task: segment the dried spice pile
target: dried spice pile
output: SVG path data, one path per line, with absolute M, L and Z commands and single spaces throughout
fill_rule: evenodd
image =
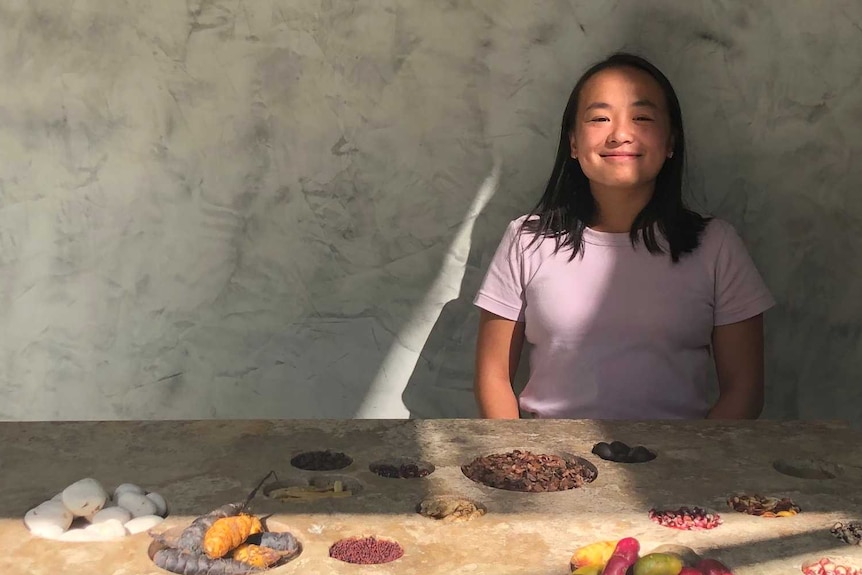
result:
M 356 564 L 379 564 L 393 561 L 403 556 L 403 550 L 397 542 L 380 539 L 373 537 L 365 537 L 363 538 L 351 538 L 338 541 L 331 546 L 329 552 L 330 557 L 346 562 Z
M 764 517 L 786 517 L 793 516 L 801 512 L 801 508 L 788 498 L 782 498 L 766 497 L 756 494 L 754 495 L 745 495 L 733 496 L 727 500 L 728 505 L 733 509 L 738 512 Z
M 348 466 L 352 463 L 352 459 L 344 453 L 326 450 L 302 453 L 296 456 L 291 459 L 291 465 L 300 469 L 311 471 L 329 471 L 342 469 Z
M 462 473 L 473 481 L 504 490 L 528 492 L 548 492 L 566 490 L 580 487 L 594 480 L 597 474 L 595 470 L 574 461 L 567 461 L 559 456 L 543 454 L 534 454 L 528 451 L 515 450 L 509 453 L 497 454 L 476 458 L 469 464 L 462 467 Z
M 444 496 L 433 496 L 422 500 L 417 507 L 417 511 L 420 515 L 445 522 L 465 522 L 480 517 L 486 513 L 486 509 L 482 506 L 470 500 L 458 497 Z
M 862 569 L 840 564 L 828 558 L 823 558 L 818 561 L 805 564 L 802 567 L 802 572 L 806 575 L 862 575 Z
M 832 535 L 844 542 L 851 545 L 862 545 L 862 522 L 856 521 L 852 521 L 845 524 L 840 522 L 836 523 L 831 529 Z
M 619 441 L 614 441 L 609 444 L 605 442 L 599 442 L 593 446 L 592 453 L 606 460 L 621 463 L 642 463 L 650 461 L 656 458 L 656 454 L 643 446 L 639 446 L 631 447 L 624 443 Z
M 380 464 L 371 466 L 371 470 L 378 475 L 387 478 L 419 478 L 427 476 L 432 472 L 428 469 L 413 463 L 399 465 L 385 464 Z
M 649 511 L 649 518 L 654 522 L 666 527 L 684 530 L 711 529 L 719 526 L 722 522 L 720 515 L 709 512 L 699 507 L 690 508 L 685 506 L 677 509 L 665 510 L 657 510 L 654 508 Z

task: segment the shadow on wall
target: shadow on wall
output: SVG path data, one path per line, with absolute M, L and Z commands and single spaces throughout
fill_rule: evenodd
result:
M 619 48 L 646 56 L 668 75 L 681 101 L 688 144 L 688 203 L 693 209 L 727 220 L 738 230 L 778 303 L 766 316 L 767 395 L 764 418 L 839 418 L 862 424 L 862 392 L 847 385 L 862 368 L 862 308 L 852 296 L 855 266 L 836 266 L 832 263 L 858 261 L 862 254 L 862 226 L 859 219 L 817 198 L 830 181 L 849 182 L 843 173 L 854 168 L 828 159 L 829 149 L 812 154 L 817 133 L 833 123 L 840 137 L 820 147 L 833 148 L 834 158 L 847 158 L 846 148 L 860 148 L 859 137 L 847 134 L 826 101 L 811 106 L 801 105 L 792 96 L 794 75 L 757 49 L 757 37 L 780 37 L 788 53 L 806 57 L 809 49 L 800 39 L 782 33 L 770 7 L 760 4 L 736 7 L 705 21 L 693 6 L 633 11 L 629 14 L 627 43 Z M 535 196 L 516 213 L 501 215 L 496 206 L 507 192 L 505 187 L 486 211 L 494 217 L 480 217 L 476 222 L 467 267 L 458 297 L 445 305 L 425 345 L 402 397 L 412 417 L 470 417 L 476 414 L 472 395 L 473 363 L 478 312 L 472 304 L 494 248 L 475 240 L 502 236 L 506 221 L 528 211 L 541 194 L 538 181 Z M 517 385 L 523 386 L 527 364 L 525 350 Z M 771 100 L 765 117 L 756 102 Z M 763 76 L 765 81 L 752 88 L 751 79 Z M 852 112 L 862 118 L 858 104 Z

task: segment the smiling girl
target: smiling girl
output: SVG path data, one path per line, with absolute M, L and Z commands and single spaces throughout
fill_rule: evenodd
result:
M 670 82 L 657 68 L 639 56 L 618 53 L 588 69 L 575 85 L 564 113 L 556 161 L 542 199 L 531 212 L 509 224 L 474 302 L 482 309 L 477 343 L 475 393 L 482 418 L 519 418 L 520 410 L 540 418 L 630 419 L 757 418 L 763 408 L 763 313 L 775 303 L 733 226 L 717 218 L 706 218 L 686 208 L 681 200 L 685 145 L 680 105 Z M 525 340 L 530 344 L 530 378 L 519 398 L 511 386 Z M 708 401 L 708 367 L 713 359 L 719 382 L 719 399 L 711 406 Z

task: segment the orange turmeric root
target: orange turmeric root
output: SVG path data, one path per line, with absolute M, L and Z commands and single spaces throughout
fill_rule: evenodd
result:
M 282 557 L 281 553 L 273 549 L 252 544 L 243 543 L 232 552 L 232 559 L 260 569 L 265 569 L 277 563 Z
M 259 518 L 244 513 L 236 516 L 220 518 L 213 523 L 204 536 L 203 546 L 204 554 L 213 559 L 224 557 L 244 542 L 250 535 L 263 532 L 263 528 Z

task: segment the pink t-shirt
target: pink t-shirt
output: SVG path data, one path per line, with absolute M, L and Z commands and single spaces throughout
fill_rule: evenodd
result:
M 554 239 L 547 238 L 528 247 L 532 234 L 518 232 L 526 215 L 509 224 L 474 302 L 477 306 L 502 317 L 523 322 L 530 349 L 530 378 L 519 400 L 521 409 L 541 418 L 610 419 L 671 419 L 704 417 L 708 410 L 708 377 L 712 327 L 746 320 L 771 308 L 775 302 L 754 265 L 740 237 L 729 223 L 713 218 L 701 236 L 701 245 L 674 264 L 668 253 L 651 255 L 640 241 L 633 249 L 628 233 L 607 233 L 586 229 L 584 256 L 569 261 L 570 248 L 553 255 Z

